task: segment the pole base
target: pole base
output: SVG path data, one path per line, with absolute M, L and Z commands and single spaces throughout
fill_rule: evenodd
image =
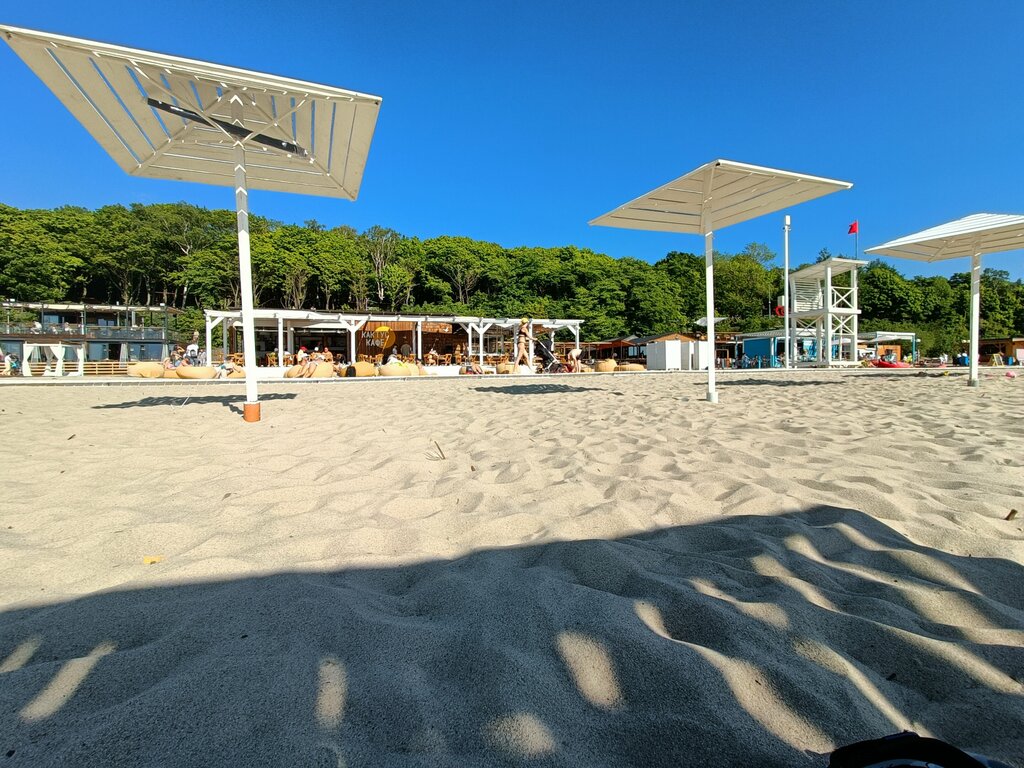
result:
M 261 414 L 260 410 L 261 406 L 260 402 L 250 403 L 246 402 L 243 406 L 243 418 L 245 422 L 259 422 L 261 419 Z
M 717 391 L 713 391 L 709 390 L 707 393 L 707 401 L 711 403 L 719 403 Z
M 976 378 L 972 378 L 974 379 L 969 379 L 968 383 L 970 387 L 979 387 L 980 385 L 980 380 Z

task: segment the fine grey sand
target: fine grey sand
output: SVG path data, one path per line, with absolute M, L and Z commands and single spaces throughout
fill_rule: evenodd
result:
M 0 766 L 825 766 L 824 754 L 842 743 L 912 729 L 1015 764 L 1024 756 L 1024 383 L 991 374 L 973 391 L 962 376 L 823 374 L 722 375 L 720 405 L 703 402 L 704 379 L 685 375 L 266 384 L 261 424 L 241 422 L 242 386 L 0 387 L 3 493 L 0 502 Z

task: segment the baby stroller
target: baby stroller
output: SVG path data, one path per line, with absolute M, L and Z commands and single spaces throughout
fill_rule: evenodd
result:
M 563 373 L 568 372 L 566 368 L 555 356 L 551 350 L 542 343 L 536 345 L 536 350 L 540 352 L 540 356 L 544 359 L 542 373 Z

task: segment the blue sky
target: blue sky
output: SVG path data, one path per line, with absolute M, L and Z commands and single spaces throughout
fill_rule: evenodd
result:
M 356 203 L 257 191 L 251 195 L 252 211 L 287 222 L 385 226 L 422 238 L 453 233 L 513 246 L 573 244 L 609 254 L 655 261 L 671 250 L 701 252 L 701 238 L 587 226 L 587 221 L 716 157 L 853 181 L 854 189 L 793 208 L 793 262 L 812 261 L 821 247 L 852 256 L 851 220 L 860 220 L 860 248 L 976 212 L 1024 213 L 1024 103 L 1019 78 L 1024 68 L 1024 2 L 661 2 L 496 2 L 467 0 L 213 4 L 186 0 L 163 4 L 58 1 L 0 5 L 0 22 L 224 63 L 379 94 L 383 104 L 360 195 Z M 22 109 L 0 121 L 4 152 L 0 201 L 23 208 L 185 200 L 208 207 L 232 207 L 229 188 L 131 178 L 124 174 L 5 44 L 0 49 L 0 78 Z M 732 252 L 755 240 L 782 252 L 781 212 L 724 230 L 716 234 L 716 248 Z M 928 265 L 895 260 L 904 274 L 947 274 L 968 269 L 967 260 Z M 987 256 L 985 264 L 1024 278 L 1024 252 Z

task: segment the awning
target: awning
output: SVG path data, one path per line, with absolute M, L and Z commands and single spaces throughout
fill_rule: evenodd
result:
M 716 228 L 721 228 L 796 205 L 834 192 L 851 188 L 853 183 L 723 160 L 714 160 L 589 222 L 593 225 L 704 235 L 705 239 L 706 291 L 706 317 L 712 319 L 708 325 L 708 338 L 714 338 L 713 235 Z M 714 359 L 709 364 L 707 396 L 709 401 L 716 402 Z
M 138 176 L 235 186 L 233 147 L 238 139 L 244 143 L 248 188 L 339 197 L 356 200 L 381 103 L 378 96 L 205 62 L 115 45 L 0 25 L 0 34 L 127 174 Z
M 255 374 L 256 365 L 248 219 L 248 189 L 260 189 L 353 199 L 357 197 L 381 102 L 380 97 L 273 75 L 110 44 L 0 25 L 0 35 L 65 105 L 126 173 L 136 176 L 215 184 L 234 188 L 237 213 L 246 393 L 244 419 L 258 422 L 260 415 Z
M 978 387 L 978 362 L 980 326 L 980 292 L 981 258 L 982 254 L 1024 249 L 1024 215 L 979 213 L 940 225 L 866 249 L 866 253 L 930 262 L 958 258 L 971 257 L 971 312 L 969 385 Z

